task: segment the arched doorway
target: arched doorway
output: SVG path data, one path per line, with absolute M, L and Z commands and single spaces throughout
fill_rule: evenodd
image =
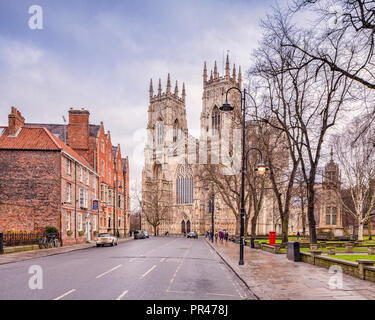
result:
M 185 233 L 185 222 L 184 219 L 181 223 L 181 233 Z
M 188 219 L 187 224 L 187 233 L 191 232 L 190 231 L 190 222 Z

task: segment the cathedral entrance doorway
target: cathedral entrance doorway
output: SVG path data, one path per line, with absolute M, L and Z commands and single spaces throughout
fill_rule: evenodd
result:
M 187 233 L 191 232 L 190 231 L 190 222 L 188 219 L 187 224 Z
M 185 233 L 186 232 L 185 227 L 185 222 L 184 219 L 181 223 L 181 233 Z

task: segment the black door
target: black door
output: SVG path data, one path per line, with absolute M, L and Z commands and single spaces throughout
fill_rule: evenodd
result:
M 181 233 L 185 233 L 185 222 L 184 219 L 181 223 Z
M 190 222 L 188 219 L 187 224 L 187 233 L 191 232 L 190 231 Z

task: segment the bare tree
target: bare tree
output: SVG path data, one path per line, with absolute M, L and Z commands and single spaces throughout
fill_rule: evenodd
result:
M 315 13 L 316 19 L 309 32 L 314 32 L 314 37 L 307 43 L 300 44 L 300 36 L 304 37 L 302 29 L 296 34 L 292 35 L 284 29 L 283 32 L 283 45 L 292 47 L 298 50 L 307 56 L 310 62 L 317 62 L 316 67 L 319 68 L 324 64 L 331 70 L 339 73 L 371 89 L 375 89 L 374 58 L 375 14 L 375 2 L 371 0 L 293 0 L 288 13 L 292 16 L 298 13 L 308 14 Z
M 147 185 L 146 191 L 143 191 L 141 203 L 142 215 L 146 220 L 154 229 L 154 235 L 157 235 L 160 224 L 169 220 L 170 216 L 170 209 L 171 207 L 169 199 L 169 193 L 163 187 L 163 182 L 158 181 L 155 179 L 146 181 Z
M 341 197 L 341 201 L 344 211 L 356 219 L 358 226 L 358 239 L 363 241 L 363 227 L 366 222 L 370 223 L 371 217 L 375 215 L 374 209 L 375 207 L 374 183 L 375 177 L 375 148 L 372 142 L 375 132 L 375 126 L 370 127 L 357 139 L 358 133 L 361 129 L 362 119 L 356 118 L 340 135 L 336 135 L 333 140 L 341 170 L 343 181 L 350 197 L 348 202 Z
M 316 61 L 312 61 L 306 53 L 293 47 L 283 45 L 285 39 L 296 32 L 290 24 L 286 15 L 276 9 L 273 16 L 268 16 L 266 20 L 261 23 L 264 31 L 263 41 L 259 49 L 255 52 L 256 62 L 251 74 L 257 76 L 260 82 L 259 87 L 264 89 L 264 104 L 263 119 L 267 120 L 270 112 L 277 120 L 277 124 L 269 123 L 285 133 L 290 142 L 290 155 L 294 164 L 291 169 L 291 184 L 293 185 L 296 168 L 295 164 L 299 162 L 307 190 L 307 214 L 309 222 L 310 243 L 316 243 L 316 224 L 314 215 L 315 193 L 315 181 L 322 148 L 327 131 L 335 125 L 339 115 L 350 96 L 349 91 L 353 80 L 331 69 L 327 66 Z M 306 40 L 301 42 L 306 45 Z

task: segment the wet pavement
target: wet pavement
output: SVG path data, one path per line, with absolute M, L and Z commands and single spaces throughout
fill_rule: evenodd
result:
M 287 259 L 286 254 L 274 254 L 263 251 L 259 249 L 244 248 L 244 263 L 243 267 L 238 265 L 239 257 L 239 245 L 232 242 L 222 242 L 218 241 L 213 243 L 207 241 L 240 278 L 244 281 L 250 290 L 261 300 L 371 300 L 375 299 L 375 283 L 359 279 L 342 273 L 342 286 L 336 289 L 331 289 L 329 282 L 331 278 L 331 284 L 340 283 L 336 281 L 332 281 L 333 274 L 328 272 L 329 270 L 325 268 L 308 264 L 303 262 L 293 262 Z

